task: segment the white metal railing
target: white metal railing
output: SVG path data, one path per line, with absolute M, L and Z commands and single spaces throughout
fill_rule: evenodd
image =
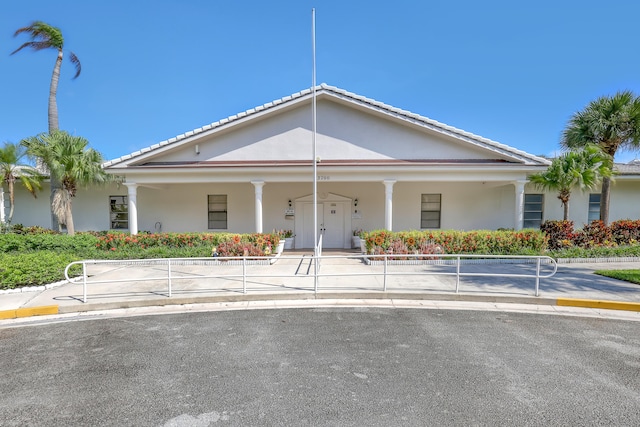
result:
M 320 257 L 322 256 L 323 246 L 323 237 L 324 233 L 322 231 L 318 239 L 317 246 L 317 253 L 318 257 Z
M 546 256 L 511 256 L 489 255 L 437 254 L 409 254 L 395 255 L 391 254 L 371 255 L 347 254 L 317 256 L 303 255 L 279 257 L 281 263 L 287 260 L 300 260 L 299 264 L 310 259 L 315 267 L 312 274 L 300 274 L 296 271 L 295 264 L 275 267 L 267 267 L 267 270 L 278 269 L 274 274 L 259 272 L 250 274 L 247 268 L 254 268 L 258 265 L 267 266 L 272 264 L 272 257 L 249 257 L 185 258 L 122 260 L 88 260 L 72 262 L 64 269 L 65 278 L 70 282 L 69 271 L 73 265 L 82 265 L 81 277 L 83 288 L 82 302 L 87 302 L 88 285 L 93 284 L 136 282 L 158 280 L 167 282 L 167 296 L 172 297 L 174 281 L 208 279 L 242 279 L 242 293 L 247 294 L 247 280 L 259 278 L 287 278 L 304 279 L 313 277 L 314 281 L 313 290 L 316 294 L 319 290 L 319 277 L 383 276 L 382 292 L 387 292 L 387 279 L 391 276 L 456 276 L 455 293 L 459 293 L 461 277 L 491 277 L 530 278 L 535 280 L 535 297 L 539 296 L 540 279 L 551 278 L 557 271 L 557 263 L 553 258 Z M 88 280 L 87 265 L 142 266 L 166 266 L 166 274 L 151 277 L 95 280 Z M 461 266 L 484 264 L 490 265 L 501 264 L 509 261 L 511 266 L 535 265 L 535 273 L 497 273 L 493 272 L 461 271 Z M 173 270 L 174 266 L 241 266 L 241 273 L 226 273 L 221 271 L 215 274 L 179 275 Z M 353 267 L 347 272 L 325 267 L 321 274 L 318 267 L 320 259 L 327 261 L 334 259 L 349 259 L 353 261 Z M 446 266 L 455 267 L 455 271 L 389 271 L 390 266 L 408 266 Z M 383 267 L 382 272 L 375 270 L 374 266 L 366 264 L 372 260 L 381 262 Z M 357 287 L 362 289 L 381 290 L 375 286 L 360 282 Z M 540 273 L 542 264 L 550 266 L 551 272 L 544 274 Z M 411 264 L 405 264 L 396 260 L 399 256 L 411 260 Z M 290 267 L 290 271 L 284 271 L 285 267 Z M 304 289 L 296 285 L 296 289 Z
M 316 251 L 316 257 L 314 257 L 314 292 L 318 293 L 318 285 L 319 287 L 318 280 L 320 267 L 321 263 L 320 261 L 322 256 L 323 244 L 323 237 L 324 233 L 321 232 L 317 242 Z
M 546 256 L 523 256 L 491 255 L 453 254 L 404 254 L 400 255 L 386 254 L 384 255 L 369 255 L 365 257 L 373 259 L 383 258 L 384 271 L 383 290 L 386 291 L 386 282 L 389 275 L 388 268 L 390 259 L 401 257 L 418 260 L 430 257 L 432 262 L 438 260 L 441 264 L 449 260 L 449 265 L 455 265 L 456 269 L 455 273 L 449 272 L 432 272 L 427 274 L 434 275 L 456 275 L 455 293 L 459 293 L 460 277 L 500 277 L 523 278 L 535 278 L 535 297 L 539 296 L 539 282 L 541 278 L 551 278 L 557 271 L 557 263 L 553 258 Z M 524 264 L 528 260 L 535 262 L 536 267 L 535 274 L 493 273 L 471 272 L 461 272 L 462 260 L 488 261 L 505 260 L 519 261 Z M 541 275 L 540 270 L 543 259 L 548 264 L 553 265 L 553 271 L 545 275 Z M 404 275 L 415 275 L 421 273 L 413 273 L 405 272 Z

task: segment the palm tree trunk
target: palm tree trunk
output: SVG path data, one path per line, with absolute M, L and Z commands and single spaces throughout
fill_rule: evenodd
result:
M 59 129 L 59 124 L 57 104 L 57 91 L 61 66 L 63 58 L 63 53 L 62 49 L 59 49 L 56 61 L 54 67 L 51 80 L 48 107 L 48 126 L 50 134 Z M 50 176 L 50 203 L 53 204 L 54 195 L 60 187 L 60 184 L 54 176 Z M 54 230 L 61 231 L 61 228 L 56 216 L 53 212 L 53 207 L 51 210 L 51 228 Z
M 50 86 L 48 109 L 48 121 L 49 133 L 53 133 L 54 131 L 59 130 L 59 126 L 57 104 L 56 98 L 62 59 L 63 61 L 63 53 L 62 49 L 59 49 L 52 75 Z
M 561 202 L 562 208 L 563 206 L 563 218 L 566 222 L 569 218 L 569 202 L 571 194 L 570 189 L 568 188 L 563 188 L 559 190 L 558 198 Z
M 12 219 L 14 212 L 14 179 L 9 179 L 8 182 L 9 195 L 10 205 L 10 210 L 9 215 L 7 220 L 7 224 L 11 224 Z
M 74 236 L 75 232 L 75 230 L 72 215 L 72 205 L 71 198 L 67 204 L 66 223 L 66 224 L 68 235 L 73 236 Z
M 605 226 L 609 224 L 609 216 L 610 194 L 610 186 L 611 182 L 610 178 L 603 178 L 602 183 L 602 187 L 600 205 L 600 220 L 603 221 Z

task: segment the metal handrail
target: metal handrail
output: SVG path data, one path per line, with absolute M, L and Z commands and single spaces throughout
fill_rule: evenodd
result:
M 324 233 L 321 232 L 321 233 L 318 239 L 317 248 L 317 252 L 318 257 L 320 257 L 322 256 L 323 246 L 323 237 Z
M 395 255 L 391 254 L 369 255 L 351 254 L 347 255 L 334 255 L 310 256 L 306 255 L 292 256 L 280 256 L 280 260 L 290 259 L 301 260 L 311 260 L 316 267 L 313 272 L 314 284 L 313 289 L 316 294 L 319 290 L 319 277 L 383 276 L 383 292 L 387 292 L 387 276 L 434 276 L 447 275 L 456 277 L 455 293 L 459 293 L 460 277 L 499 277 L 530 278 L 535 279 L 535 297 L 539 296 L 539 287 L 540 279 L 551 278 L 557 271 L 557 263 L 553 258 L 546 256 L 524 256 L 441 254 L 409 254 Z M 247 279 L 254 278 L 266 278 L 301 277 L 295 272 L 291 274 L 248 274 L 247 267 L 257 261 L 265 261 L 260 265 L 271 265 L 273 257 L 219 257 L 215 258 L 174 258 L 152 259 L 122 260 L 92 260 L 76 261 L 69 264 L 64 271 L 65 278 L 70 282 L 69 269 L 75 265 L 82 265 L 83 302 L 87 302 L 87 284 L 135 282 L 155 280 L 166 280 L 168 297 L 172 296 L 173 284 L 174 280 L 197 279 L 242 278 L 242 293 L 247 294 Z M 87 268 L 88 264 L 141 265 L 167 265 L 167 275 L 135 279 L 121 279 L 88 281 Z M 464 261 L 473 259 L 520 260 L 536 264 L 535 274 L 462 272 L 460 268 Z M 321 274 L 318 268 L 320 259 L 326 260 L 344 258 L 360 259 L 364 262 L 381 259 L 383 263 L 383 272 L 368 271 L 350 272 L 330 272 L 325 268 Z M 242 274 L 215 274 L 183 277 L 172 274 L 172 266 L 188 264 L 197 265 L 235 265 L 224 263 L 231 261 L 242 264 Z M 430 265 L 441 263 L 455 264 L 455 272 L 405 272 L 389 271 L 389 261 L 393 261 L 396 257 L 414 258 L 423 264 Z M 540 268 L 543 263 L 553 265 L 553 270 L 548 274 L 541 274 Z
M 320 266 L 321 265 L 320 260 L 322 256 L 323 244 L 323 234 L 325 233 L 321 232 L 317 242 L 316 251 L 316 255 L 318 255 L 314 257 L 314 292 L 317 293 L 318 291 L 318 281 Z

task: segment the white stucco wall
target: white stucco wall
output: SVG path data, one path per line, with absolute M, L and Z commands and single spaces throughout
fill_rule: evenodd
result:
M 138 207 L 138 223 L 140 231 L 156 231 L 156 223 L 160 222 L 162 231 L 182 232 L 195 231 L 217 231 L 208 229 L 208 195 L 226 194 L 228 210 L 228 230 L 240 233 L 254 232 L 254 187 L 249 183 L 243 184 L 203 184 L 169 185 L 156 188 L 138 187 L 137 195 Z
M 113 184 L 102 187 L 80 188 L 72 202 L 72 209 L 75 231 L 106 230 L 110 227 L 109 208 L 109 195 L 126 195 L 126 188 Z M 19 186 L 16 190 L 16 203 L 13 224 L 19 223 L 28 226 L 36 225 L 47 228 L 51 228 L 50 213 L 50 186 L 45 182 L 42 189 L 35 200 L 28 192 Z
M 399 182 L 394 185 L 393 204 L 393 230 L 420 229 L 420 194 L 442 193 L 441 229 L 492 229 L 513 227 L 515 214 L 515 193 L 513 184 L 472 182 L 454 183 L 423 182 Z M 228 194 L 228 231 L 242 233 L 255 231 L 254 186 L 248 183 L 167 185 L 156 188 L 138 187 L 139 231 L 155 231 L 157 222 L 162 223 L 162 231 L 210 231 L 207 227 L 207 194 Z M 368 230 L 384 228 L 385 186 L 381 182 L 348 183 L 344 182 L 318 182 L 318 193 L 331 193 L 351 199 L 359 199 L 357 208 L 351 205 L 351 228 Z M 127 187 L 113 185 L 81 190 L 73 201 L 74 222 L 78 231 L 109 229 L 109 195 L 127 195 Z M 312 183 L 267 183 L 263 186 L 263 231 L 268 232 L 274 229 L 295 229 L 295 220 L 284 217 L 290 200 L 312 195 Z M 49 190 L 47 184 L 35 199 L 17 185 L 14 224 L 50 226 L 49 205 Z M 640 183 L 622 179 L 615 182 L 612 190 L 610 220 L 640 218 Z M 570 216 L 577 228 L 587 222 L 589 194 L 574 191 L 570 204 Z M 563 212 L 555 193 L 545 193 L 544 198 L 544 220 L 562 219 Z M 526 193 L 540 193 L 529 184 L 525 188 Z
M 43 183 L 43 189 L 37 193 L 36 199 L 19 185 L 15 185 L 15 209 L 12 224 L 22 224 L 26 226 L 39 226 L 47 228 L 51 227 L 49 200 L 50 187 L 47 183 Z M 9 212 L 9 197 L 8 192 L 5 192 L 5 199 L 7 204 L 6 209 L 7 217 Z
M 478 149 L 468 144 L 462 144 L 454 139 L 401 124 L 386 117 L 377 116 L 326 100 L 318 102 L 318 114 L 317 155 L 323 159 L 488 159 L 500 157 L 494 153 Z M 237 124 L 232 131 L 217 133 L 214 138 L 204 138 L 197 141 L 200 154 L 195 156 L 195 142 L 169 153 L 156 156 L 148 161 L 182 161 L 299 160 L 308 160 L 312 154 L 311 108 L 308 103 L 292 111 L 271 115 L 266 118 L 255 119 L 248 124 Z
M 458 229 L 463 230 L 509 228 L 514 227 L 515 209 L 515 193 L 514 186 L 510 184 L 492 185 L 471 182 L 469 183 L 398 183 L 394 185 L 394 209 L 393 226 L 394 230 L 420 229 L 421 194 L 441 194 L 441 229 Z
M 640 183 L 618 179 L 613 183 L 610 204 L 610 220 L 613 221 L 621 219 L 636 219 L 640 218 Z
M 609 215 L 610 222 L 622 219 L 636 219 L 640 218 L 640 182 L 625 179 L 617 179 L 612 184 Z M 582 192 L 578 190 L 572 191 L 569 203 L 569 218 L 574 221 L 575 228 L 580 228 L 588 222 L 588 216 L 589 194 L 599 194 L 601 190 L 600 187 L 587 192 Z M 543 193 L 530 184 L 526 184 L 525 193 L 544 194 L 544 220 L 559 220 L 563 219 L 563 209 L 556 193 L 552 192 Z
M 501 227 L 513 227 L 515 207 L 515 193 L 512 185 L 499 185 L 489 186 L 478 183 L 455 184 L 451 183 L 399 183 L 394 186 L 394 197 L 393 230 L 420 229 L 420 195 L 424 193 L 442 193 L 442 229 L 495 229 Z M 138 188 L 139 229 L 153 231 L 155 222 L 162 222 L 162 231 L 207 231 L 206 202 L 208 194 L 228 194 L 229 232 L 253 232 L 255 223 L 254 204 L 254 186 L 248 184 L 193 185 L 185 186 L 175 185 L 160 189 Z M 351 205 L 351 228 L 368 230 L 384 228 L 385 187 L 382 182 L 359 183 L 319 182 L 317 192 L 334 194 L 353 199 L 358 199 L 357 215 L 355 206 Z M 269 232 L 275 229 L 295 229 L 295 219 L 288 219 L 284 216 L 290 199 L 295 206 L 295 200 L 312 194 L 312 185 L 308 183 L 267 183 L 263 186 L 263 231 Z

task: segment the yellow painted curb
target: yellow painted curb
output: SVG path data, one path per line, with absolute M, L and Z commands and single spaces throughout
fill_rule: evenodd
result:
M 0 311 L 0 319 L 9 319 L 35 316 L 44 315 L 59 314 L 58 305 L 53 305 L 51 306 L 40 306 L 36 307 L 22 308 L 11 310 Z
M 16 310 L 3 310 L 5 311 L 0 311 L 0 320 L 17 318 L 16 317 Z
M 597 300 L 578 299 L 558 298 L 556 304 L 559 306 L 568 306 L 588 308 L 610 309 L 615 310 L 623 310 L 640 312 L 640 303 Z

